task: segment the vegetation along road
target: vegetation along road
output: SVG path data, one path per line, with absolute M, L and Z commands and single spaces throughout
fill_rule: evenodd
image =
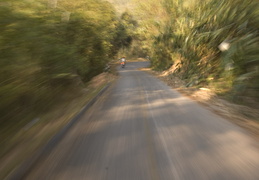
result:
M 50 180 L 83 179 L 96 180 L 175 179 L 185 180 L 230 179 L 259 179 L 259 50 L 259 0 L 90 0 L 0 0 L 0 179 L 22 179 L 35 180 L 42 179 Z M 126 57 L 128 63 L 125 68 L 116 68 L 121 57 Z M 79 119 L 78 113 L 88 102 L 87 111 L 81 111 Z M 104 94 L 98 94 L 103 87 L 107 88 Z M 57 137 L 60 141 L 56 144 L 52 137 Z
M 120 78 L 98 100 L 82 117 L 47 157 L 42 158 L 24 179 L 33 180 L 37 179 L 62 180 L 81 179 L 88 180 L 156 180 L 161 179 L 166 180 L 173 179 L 177 180 L 226 179 L 259 179 L 259 158 L 258 143 L 247 134 L 245 130 L 214 114 L 195 102 L 180 94 L 149 74 L 138 70 L 140 68 L 149 66 L 149 62 L 129 62 L 124 69 L 119 69 Z

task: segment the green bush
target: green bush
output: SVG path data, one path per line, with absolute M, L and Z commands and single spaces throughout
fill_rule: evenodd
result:
M 99 0 L 80 0 L 72 1 L 68 0 L 58 1 L 32 0 L 28 1 L 10 0 L 11 1 L 0 1 L 0 96 L 1 100 L 0 105 L 0 112 L 1 138 L 4 129 L 18 123 L 24 124 L 38 114 L 43 113 L 56 104 L 63 93 L 69 91 L 70 87 L 75 85 L 75 79 L 79 77 L 82 81 L 87 82 L 94 76 L 102 72 L 106 64 L 118 51 L 113 48 L 117 42 L 114 40 L 117 32 L 116 25 L 119 21 L 113 7 L 110 3 Z

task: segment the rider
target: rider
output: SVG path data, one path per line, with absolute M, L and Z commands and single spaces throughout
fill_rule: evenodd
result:
M 123 63 L 125 66 L 126 62 L 126 57 L 122 57 L 120 60 L 122 65 Z
M 123 57 L 119 60 L 122 62 L 126 63 L 126 59 L 127 58 Z

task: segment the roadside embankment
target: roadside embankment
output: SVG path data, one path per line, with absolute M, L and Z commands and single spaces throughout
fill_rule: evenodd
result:
M 204 105 L 205 107 L 229 120 L 233 123 L 248 130 L 254 137 L 259 138 L 259 110 L 254 108 L 243 105 L 236 104 L 228 101 L 219 96 L 211 89 L 205 87 L 203 88 L 199 88 L 194 86 L 190 87 L 186 87 L 186 83 L 182 80 L 175 76 L 171 73 L 166 71 L 162 72 L 153 71 L 151 68 L 144 68 L 140 69 L 147 72 L 155 76 L 166 83 L 168 85 L 175 89 L 184 95 L 189 97 L 194 100 Z
M 87 109 L 88 104 L 93 102 L 100 93 L 105 88 L 116 79 L 116 76 L 112 73 L 105 72 L 95 77 L 88 83 L 84 87 L 78 88 L 78 91 L 73 96 L 68 93 L 60 102 L 56 102 L 56 105 L 51 110 L 44 114 L 34 118 L 31 122 L 26 125 L 27 126 L 20 127 L 20 130 L 13 134 L 12 137 L 5 137 L 11 139 L 4 146 L 5 151 L 0 158 L 0 179 L 3 179 L 20 166 L 24 162 L 28 161 L 35 154 L 42 150 L 43 147 L 54 138 L 56 134 L 61 131 L 73 121 L 83 111 Z

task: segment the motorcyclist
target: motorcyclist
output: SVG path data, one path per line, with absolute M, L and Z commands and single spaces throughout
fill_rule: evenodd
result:
M 121 57 L 123 58 L 120 58 L 121 65 L 124 67 L 126 64 L 126 57 Z
M 125 62 L 126 64 L 126 57 L 122 57 L 120 60 L 121 62 Z

